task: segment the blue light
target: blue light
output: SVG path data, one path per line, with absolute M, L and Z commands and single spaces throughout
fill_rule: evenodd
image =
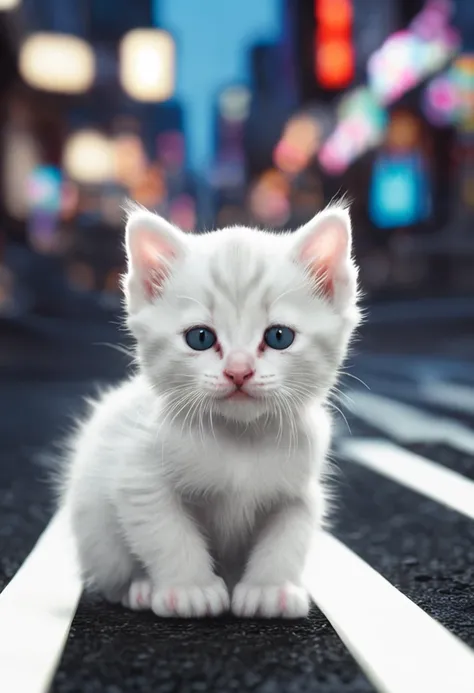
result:
M 431 201 L 430 182 L 426 166 L 421 156 L 415 152 L 401 155 L 382 154 L 377 158 L 372 171 L 372 178 L 369 193 L 369 215 L 372 222 L 378 227 L 382 229 L 405 227 L 420 223 L 429 217 L 431 210 Z

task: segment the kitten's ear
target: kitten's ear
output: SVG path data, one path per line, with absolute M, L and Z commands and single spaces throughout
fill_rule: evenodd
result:
M 295 232 L 294 244 L 294 252 L 296 260 L 304 265 L 315 284 L 317 291 L 326 297 L 335 300 L 344 299 L 349 300 L 355 297 L 357 274 L 355 266 L 351 259 L 351 222 L 348 210 L 341 206 L 332 206 L 319 213 L 307 224 Z
M 126 226 L 126 249 L 128 261 L 128 271 L 124 284 L 129 309 L 132 313 L 147 303 L 151 302 L 161 294 L 164 283 L 172 271 L 173 264 L 184 255 L 186 248 L 185 237 L 183 233 L 174 227 L 161 217 L 157 215 L 142 209 L 131 211 Z

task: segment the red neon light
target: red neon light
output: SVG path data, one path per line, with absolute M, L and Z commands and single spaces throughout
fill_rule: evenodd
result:
M 314 0 L 314 10 L 317 27 L 315 37 L 315 74 L 319 84 L 328 89 L 340 89 L 349 85 L 353 79 L 355 70 L 354 51 L 352 40 L 353 7 L 352 0 Z
M 353 11 L 352 0 L 315 0 L 315 9 L 314 13 L 318 24 L 328 30 L 336 33 L 350 32 L 352 27 L 353 17 Z
M 352 44 L 350 40 L 334 38 L 325 40 L 324 42 L 320 43 L 316 53 L 315 70 L 318 81 L 324 88 L 331 89 L 338 89 L 346 87 L 354 79 L 354 53 Z

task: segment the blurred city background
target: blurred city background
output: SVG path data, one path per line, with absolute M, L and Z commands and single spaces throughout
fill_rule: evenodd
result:
M 218 691 L 364 693 L 379 691 L 467 691 L 473 678 L 470 654 L 454 641 L 445 640 L 430 615 L 472 648 L 474 644 L 474 43 L 474 0 L 0 0 L 0 591 L 11 582 L 0 598 L 0 691 L 46 691 L 57 665 L 50 693 L 156 693 Z M 367 316 L 333 396 L 335 434 L 333 443 L 335 507 L 333 533 L 342 544 L 317 562 L 323 577 L 317 608 L 304 623 L 219 621 L 218 637 L 212 623 L 160 621 L 83 597 L 66 640 L 77 602 L 77 585 L 71 589 L 63 543 L 39 543 L 31 562 L 23 563 L 52 515 L 54 503 L 49 479 L 63 455 L 62 442 L 99 388 L 124 377 L 133 363 L 133 349 L 121 317 L 120 276 L 124 269 L 124 203 L 127 197 L 161 213 L 189 233 L 217 227 L 247 224 L 284 231 L 298 227 L 330 201 L 343 196 L 351 202 L 355 245 Z
M 119 278 L 123 268 L 123 201 L 128 197 L 159 212 L 190 233 L 217 226 L 251 224 L 281 230 L 297 227 L 332 199 L 344 194 L 352 203 L 355 244 L 365 295 L 373 299 L 474 294 L 474 2 L 468 0 L 135 0 L 0 0 L 0 315 L 7 318 L 25 315 L 69 316 L 119 308 Z

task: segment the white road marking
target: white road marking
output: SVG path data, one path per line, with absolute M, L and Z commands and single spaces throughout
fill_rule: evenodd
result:
M 389 442 L 382 440 L 355 439 L 343 441 L 340 446 L 339 451 L 343 457 L 373 470 L 421 494 L 474 519 L 474 482 L 453 471 L 412 452 L 403 449 Z
M 474 655 L 468 648 L 392 586 L 380 575 L 334 537 L 322 533 L 308 563 L 305 579 L 314 601 L 325 614 L 349 650 L 381 693 L 418 693 L 422 691 L 441 693 L 451 690 L 461 693 L 471 693 L 474 679 Z M 11 693 L 47 693 L 63 649 L 82 589 L 70 535 L 64 518 L 57 514 L 17 574 L 0 596 L 0 691 Z
M 421 407 L 432 404 L 436 405 L 451 413 L 474 415 L 474 388 L 447 382 L 439 379 L 429 378 L 424 379 L 420 377 L 419 381 L 408 384 L 400 381 L 395 381 L 385 375 L 378 374 L 374 376 L 364 375 L 364 379 L 369 383 L 372 395 L 384 396 L 390 399 L 410 400 L 411 403 Z M 346 400 L 350 401 L 353 390 L 348 393 Z
M 77 572 L 77 566 L 72 544 L 64 518 L 58 514 L 51 522 L 18 572 L 0 595 L 0 691 L 7 693 L 45 693 L 49 690 L 50 684 L 66 641 L 82 590 L 82 585 Z
M 416 407 L 400 403 L 389 398 L 371 393 L 353 391 L 350 395 L 351 403 L 348 409 L 357 417 L 372 426 L 402 442 L 446 443 L 459 450 L 474 454 L 474 433 L 465 426 L 454 420 L 444 417 L 426 413 Z
M 412 602 L 347 547 L 329 534 L 323 533 L 318 539 L 307 566 L 305 581 L 315 602 L 331 623 L 341 639 L 369 678 L 381 693 L 445 693 L 452 691 L 458 693 L 472 693 L 474 682 L 474 652 Z
M 420 392 L 426 400 L 455 411 L 463 413 L 474 414 L 474 392 L 472 388 L 441 381 L 429 381 L 420 384 Z

